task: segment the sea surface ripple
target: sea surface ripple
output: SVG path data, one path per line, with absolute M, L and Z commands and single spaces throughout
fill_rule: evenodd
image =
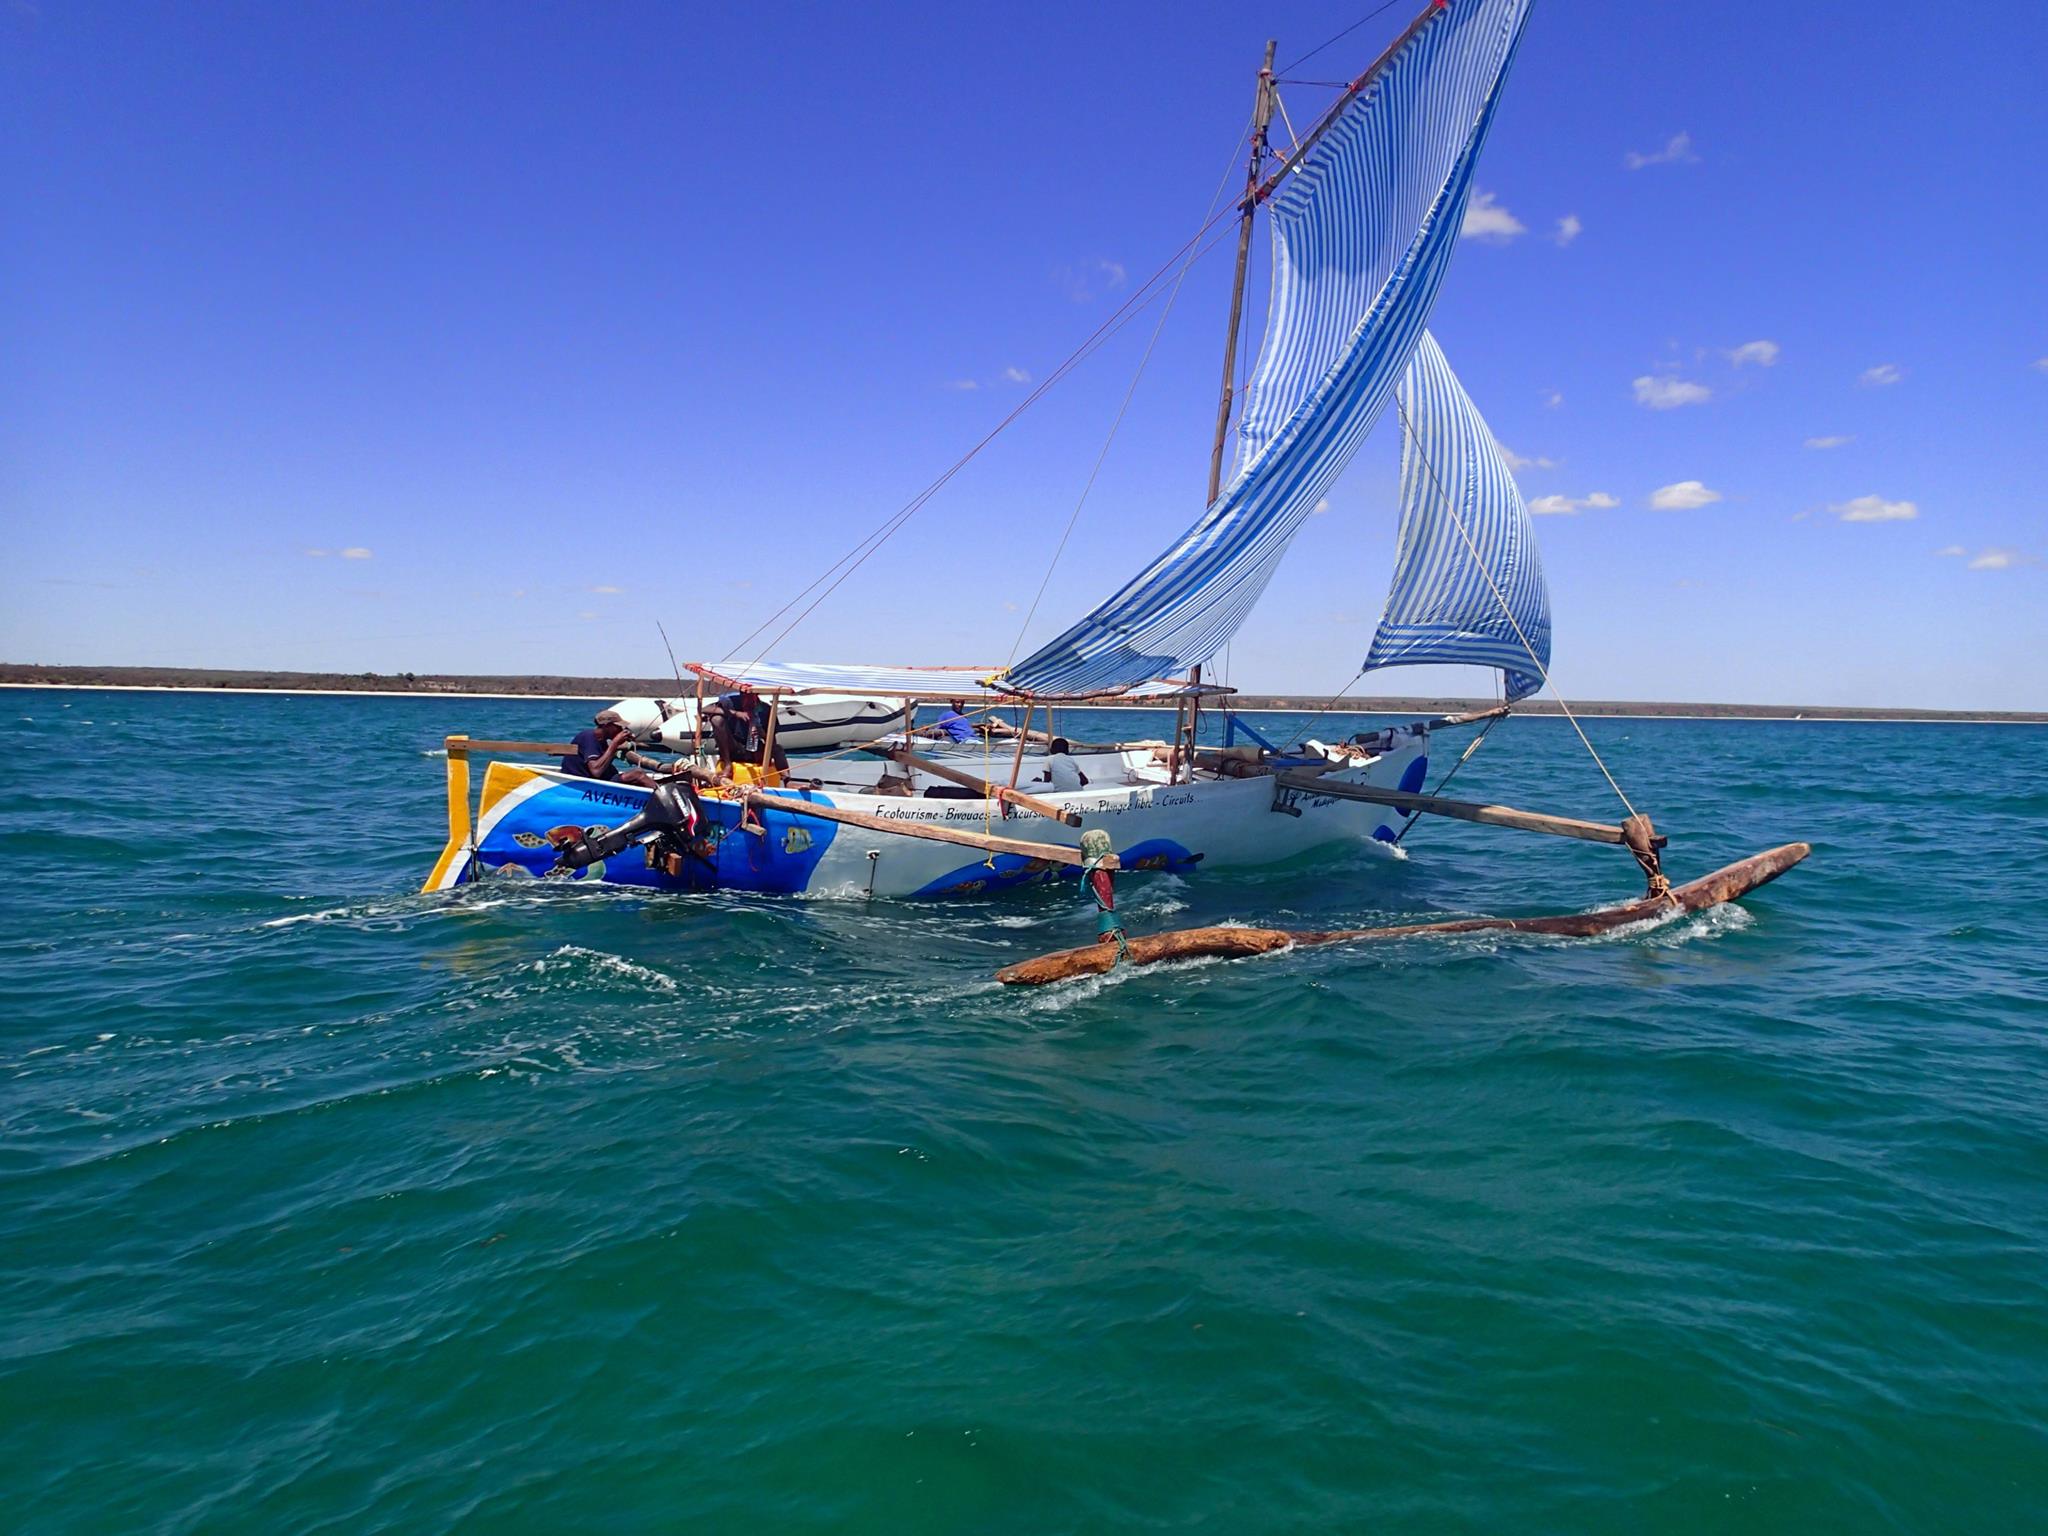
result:
M 442 733 L 561 738 L 589 712 L 573 703 L 10 691 L 0 698 L 0 901 L 0 1506 L 19 1533 L 741 1531 L 2003 1532 L 2039 1528 L 2048 1490 L 2048 730 L 1937 725 L 1601 720 L 1587 726 L 1633 798 L 1667 830 L 1679 879 L 1796 837 L 1815 857 L 1743 905 L 1594 942 L 1472 937 L 1159 969 L 1030 993 L 995 986 L 997 967 L 1090 935 L 1071 887 L 947 905 L 729 899 L 525 885 L 414 895 L 443 837 Z M 1242 876 L 1127 878 L 1134 930 L 1230 920 L 1323 928 L 1397 914 L 1571 910 L 1632 895 L 1639 881 L 1616 850 L 1431 823 L 1399 860 L 1368 852 Z M 1562 720 L 1501 726 L 1460 777 L 1458 792 L 1612 820 L 1618 810 Z M 1089 731 L 1158 732 L 1157 719 L 1090 715 Z

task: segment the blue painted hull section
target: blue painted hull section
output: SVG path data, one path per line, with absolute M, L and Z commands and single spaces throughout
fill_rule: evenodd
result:
M 735 803 L 706 799 L 703 834 L 713 845 L 708 858 L 686 858 L 681 877 L 649 866 L 644 849 L 632 847 L 589 869 L 563 873 L 552 878 L 674 890 L 735 890 L 774 894 L 802 893 L 839 829 L 834 823 L 769 811 L 759 819 L 761 834 L 739 831 L 739 808 Z M 546 834 L 557 827 L 616 826 L 644 809 L 647 791 L 613 784 L 552 782 L 503 811 L 480 845 L 469 878 L 492 874 L 547 875 L 557 861 Z M 831 803 L 825 796 L 806 793 L 801 797 Z

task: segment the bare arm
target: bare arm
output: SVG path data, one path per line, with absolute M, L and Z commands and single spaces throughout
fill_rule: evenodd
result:
M 630 738 L 628 733 L 622 730 L 611 737 L 598 757 L 594 759 L 586 759 L 594 776 L 601 776 Z

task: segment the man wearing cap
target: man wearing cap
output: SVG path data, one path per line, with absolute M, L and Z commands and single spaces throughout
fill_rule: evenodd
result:
M 618 769 L 617 760 L 623 757 L 628 763 L 645 764 L 650 762 L 631 749 L 631 734 L 621 718 L 608 708 L 594 716 L 593 728 L 581 731 L 573 738 L 570 752 L 561 759 L 561 771 L 567 774 L 614 781 L 641 787 L 652 787 L 656 781 L 643 772 Z

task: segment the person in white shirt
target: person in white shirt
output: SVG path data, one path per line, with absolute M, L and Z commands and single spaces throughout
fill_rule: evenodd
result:
M 1055 738 L 1049 743 L 1046 770 L 1042 778 L 1055 791 L 1070 791 L 1080 789 L 1088 783 L 1087 777 L 1069 754 L 1070 745 L 1066 738 Z

